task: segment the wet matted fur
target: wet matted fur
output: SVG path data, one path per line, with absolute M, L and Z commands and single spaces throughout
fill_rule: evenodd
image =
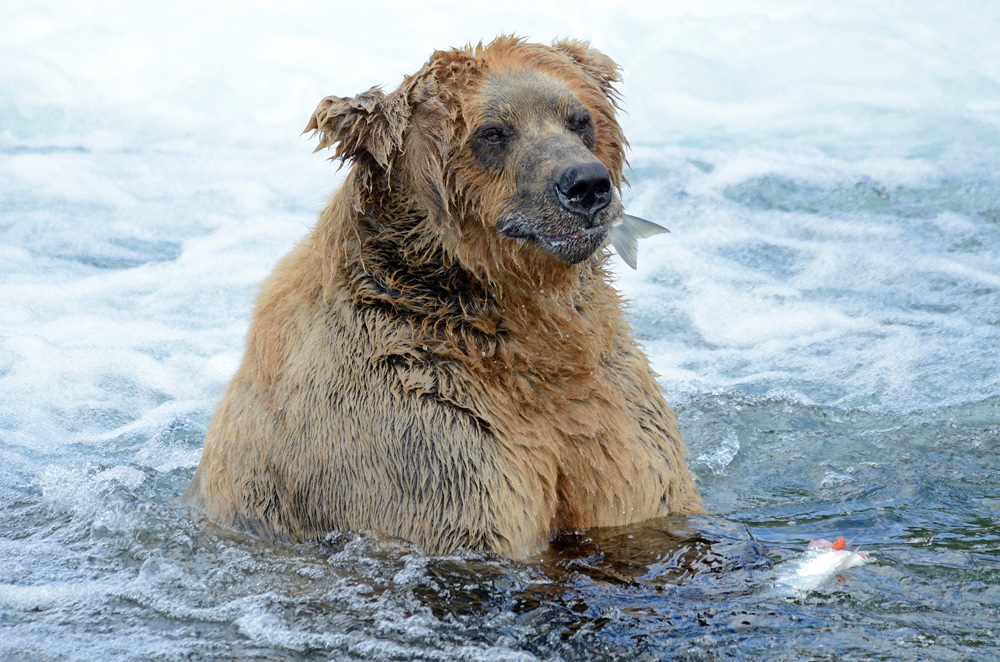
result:
M 306 540 L 337 530 L 365 530 L 412 541 L 433 554 L 466 547 L 525 558 L 544 548 L 554 531 L 627 524 L 673 513 L 701 512 L 701 501 L 685 462 L 685 448 L 673 414 L 626 321 L 620 296 L 609 283 L 607 232 L 620 219 L 625 141 L 616 119 L 617 65 L 584 42 L 561 41 L 547 47 L 504 36 L 487 45 L 435 52 L 427 64 L 387 96 L 377 87 L 352 98 L 324 98 L 307 126 L 351 168 L 312 232 L 276 268 L 259 295 L 242 365 L 231 380 L 206 435 L 204 455 L 184 499 L 219 523 L 272 539 Z

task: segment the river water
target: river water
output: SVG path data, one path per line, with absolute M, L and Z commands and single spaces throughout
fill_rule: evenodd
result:
M 0 658 L 12 660 L 994 660 L 1000 657 L 1000 55 L 1000 6 L 987 2 L 772 2 L 753 9 L 736 0 L 614 8 L 588 2 L 467 7 L 371 2 L 348 7 L 291 0 L 285 3 L 172 3 L 124 8 L 115 3 L 13 2 L 0 7 Z M 253 294 L 276 260 L 304 235 L 342 175 L 298 133 L 321 96 L 355 94 L 378 82 L 392 88 L 433 50 L 505 32 L 546 40 L 567 35 L 590 38 L 625 67 L 623 124 L 632 144 L 627 209 L 673 230 L 640 244 L 639 270 L 616 269 L 634 327 L 677 410 L 709 516 L 563 536 L 536 562 L 516 563 L 477 553 L 434 558 L 392 541 L 335 533 L 321 544 L 272 547 L 193 518 L 176 503 L 199 461 L 203 433 L 224 385 L 238 364 Z M 775 593 L 775 580 L 814 538 L 840 537 L 871 554 L 871 563 L 837 574 L 811 592 Z

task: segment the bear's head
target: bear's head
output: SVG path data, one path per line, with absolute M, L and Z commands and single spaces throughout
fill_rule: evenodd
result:
M 426 254 L 429 247 L 489 283 L 510 283 L 513 278 L 548 283 L 579 265 L 600 263 L 610 230 L 623 214 L 620 193 L 626 143 L 616 119 L 616 92 L 612 84 L 620 80 L 618 67 L 611 59 L 580 41 L 558 41 L 550 47 L 503 36 L 486 45 L 435 52 L 428 63 L 387 96 L 377 87 L 352 98 L 330 96 L 322 100 L 305 130 L 320 132 L 320 148 L 335 146 L 334 158 L 352 162 L 359 218 L 374 211 L 386 217 L 405 209 L 400 218 L 419 219 L 404 235 L 415 248 L 413 255 Z

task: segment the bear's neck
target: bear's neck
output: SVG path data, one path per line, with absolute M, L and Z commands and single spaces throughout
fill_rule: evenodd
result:
M 348 234 L 340 271 L 352 305 L 386 317 L 401 329 L 399 354 L 432 356 L 461 361 L 474 371 L 497 374 L 528 370 L 553 379 L 594 371 L 612 346 L 613 339 L 625 323 L 618 294 L 608 283 L 602 257 L 570 268 L 572 275 L 551 282 L 519 283 L 517 287 L 493 287 L 457 263 L 436 241 L 429 240 L 420 232 L 424 217 L 397 209 L 389 213 L 364 213 L 357 222 L 357 232 Z

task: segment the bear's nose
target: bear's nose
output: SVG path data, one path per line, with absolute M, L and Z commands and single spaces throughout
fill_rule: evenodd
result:
M 561 174 L 555 184 L 556 195 L 562 207 L 569 211 L 591 217 L 610 203 L 611 199 L 611 182 L 609 174 L 605 166 L 597 160 L 584 164 L 576 164 L 568 166 Z

